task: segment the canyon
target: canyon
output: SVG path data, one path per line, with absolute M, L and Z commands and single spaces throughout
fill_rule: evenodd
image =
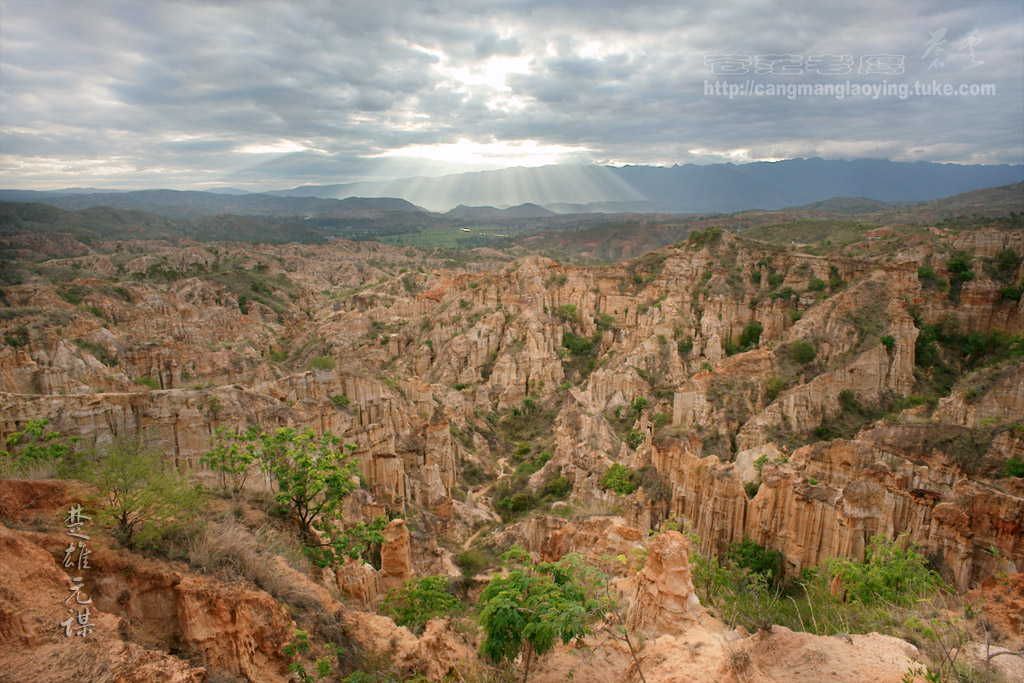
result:
M 860 560 L 876 534 L 917 544 L 943 578 L 961 594 L 1024 570 L 1024 478 L 1004 475 L 1009 462 L 1024 460 L 1024 300 L 1011 289 L 1024 280 L 1024 230 L 981 225 L 970 229 L 915 228 L 868 236 L 844 246 L 807 248 L 756 240 L 713 227 L 629 261 L 598 266 L 567 265 L 528 248 L 449 250 L 335 240 L 318 245 L 140 241 L 87 243 L 51 236 L 45 245 L 8 240 L 0 322 L 0 439 L 37 420 L 91 448 L 138 434 L 187 474 L 216 490 L 217 476 L 202 459 L 218 429 L 310 427 L 355 445 L 360 486 L 344 502 L 346 524 L 389 517 L 378 568 L 355 560 L 309 577 L 282 562 L 281 570 L 314 596 L 321 610 L 375 650 L 390 641 L 397 658 L 439 679 L 474 657 L 477 643 L 441 619 L 416 636 L 373 612 L 388 591 L 414 576 L 461 576 L 459 557 L 472 550 L 494 558 L 515 543 L 551 562 L 571 553 L 589 553 L 595 562 L 646 548 L 647 566 L 625 574 L 629 628 L 647 634 L 645 680 L 666 680 L 693 665 L 692 680 L 779 680 L 778 651 L 803 660 L 801 671 L 850 676 L 869 657 L 883 662 L 870 680 L 898 680 L 917 657 L 911 645 L 877 634 L 840 641 L 783 630 L 752 634 L 728 629 L 702 609 L 689 585 L 689 548 L 720 557 L 745 538 L 780 553 L 787 578 L 836 556 Z M 201 680 L 219 670 L 251 680 L 287 680 L 291 615 L 265 592 L 110 548 L 97 552 L 93 579 L 105 637 L 73 653 L 45 632 L 40 605 L 60 604 L 59 534 L 30 516 L 76 500 L 68 484 L 27 478 L 4 482 L 0 494 L 4 575 L 29 577 L 4 586 L 3 640 L 18 644 L 19 666 L 33 666 L 49 647 L 67 670 L 102 681 L 161 666 L 165 681 Z M 618 643 L 576 671 L 585 681 L 636 670 Z M 560 680 L 573 665 L 562 650 L 544 660 L 535 680 Z M 108 648 L 123 673 L 98 674 L 88 667 Z M 614 465 L 633 476 L 629 490 L 615 491 L 605 476 Z M 694 538 L 668 531 L 647 539 L 665 523 L 686 521 Z M 251 476 L 249 493 L 266 494 L 264 478 Z M 32 261 L 42 251 L 60 253 L 56 260 Z

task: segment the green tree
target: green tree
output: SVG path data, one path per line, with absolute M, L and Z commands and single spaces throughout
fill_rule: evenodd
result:
M 200 458 L 200 462 L 207 465 L 218 474 L 223 490 L 236 495 L 242 491 L 248 477 L 250 466 L 256 461 L 258 445 L 260 441 L 260 432 L 258 427 L 250 425 L 243 434 L 227 427 L 219 427 L 211 438 L 211 449 Z
M 80 436 L 68 438 L 58 431 L 46 429 L 51 421 L 47 419 L 33 419 L 28 422 L 24 428 L 9 435 L 4 442 L 6 449 L 0 449 L 0 474 L 22 472 L 38 465 L 57 463 L 64 459 L 70 453 L 72 444 L 80 440 Z
M 200 487 L 189 483 L 159 451 L 144 446 L 137 437 L 121 439 L 112 443 L 97 460 L 85 466 L 82 478 L 98 488 L 104 503 L 97 515 L 101 523 L 113 523 L 115 536 L 124 546 L 139 547 L 154 547 L 171 534 L 198 523 L 205 501 Z
M 793 361 L 802 365 L 809 363 L 815 359 L 816 355 L 816 350 L 812 343 L 803 340 L 795 340 L 788 345 L 788 354 Z
M 630 405 L 631 411 L 635 413 L 638 419 L 644 411 L 649 407 L 649 401 L 643 397 L 635 397 Z
M 449 592 L 450 581 L 444 576 L 429 576 L 406 581 L 401 589 L 393 589 L 389 592 L 382 605 L 384 612 L 392 616 L 398 625 L 408 627 L 415 633 L 421 633 L 427 622 L 432 618 L 456 613 L 464 607 L 463 603 Z
M 603 488 L 612 490 L 619 494 L 625 495 L 631 493 L 636 490 L 637 486 L 635 474 L 630 469 L 619 463 L 613 463 L 603 474 L 599 480 L 599 485 Z
M 750 538 L 744 537 L 743 541 L 730 544 L 726 556 L 728 560 L 741 569 L 747 569 L 754 573 L 760 574 L 776 582 L 780 582 L 783 556 L 778 550 L 768 549 L 758 544 Z
M 510 570 L 506 575 L 493 577 L 481 595 L 479 620 L 485 636 L 480 649 L 482 654 L 496 664 L 504 660 L 512 661 L 525 648 L 523 683 L 527 681 L 533 656 L 542 657 L 559 640 L 566 644 L 573 640 L 582 638 L 588 631 L 588 621 L 597 614 L 599 608 L 596 600 L 587 597 L 583 588 L 577 583 L 574 566 L 565 560 L 555 563 L 534 564 L 527 553 L 517 545 L 501 557 Z
M 276 488 L 275 499 L 279 504 L 288 506 L 301 532 L 308 541 L 315 537 L 312 530 L 315 522 L 329 520 L 335 517 L 345 496 L 356 486 L 355 475 L 354 445 L 342 445 L 341 440 L 329 432 L 318 435 L 310 428 L 299 431 L 292 426 L 261 434 L 259 456 L 262 467 L 269 473 Z

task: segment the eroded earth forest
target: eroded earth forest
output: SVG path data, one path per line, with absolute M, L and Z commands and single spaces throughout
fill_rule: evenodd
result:
M 902 208 L 844 206 L 715 216 L 620 216 L 483 233 L 460 247 L 326 239 L 314 230 L 276 244 L 256 218 L 210 217 L 190 222 L 113 208 L 64 211 L 37 204 L 5 204 L 0 232 L 0 433 L 4 448 L 0 495 L 0 679 L 44 681 L 53 670 L 79 681 L 796 681 L 1024 681 L 1024 628 L 1024 193 L 1018 185 Z

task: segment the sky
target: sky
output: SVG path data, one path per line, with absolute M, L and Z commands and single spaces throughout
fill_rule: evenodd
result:
M 812 157 L 980 164 L 1024 163 L 1024 2 L 1002 2 L 747 2 L 713 3 L 531 0 L 202 2 L 66 0 L 0 0 L 0 187 L 31 189 L 78 187 L 260 190 L 547 164 L 652 165 L 731 163 Z M 937 95 L 920 87 L 954 88 L 956 95 Z

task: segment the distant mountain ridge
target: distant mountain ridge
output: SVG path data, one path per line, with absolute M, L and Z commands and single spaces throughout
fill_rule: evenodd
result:
M 110 193 L 76 194 L 53 193 L 19 190 L 0 190 L 0 200 L 18 202 L 40 202 L 68 210 L 78 210 L 100 206 L 120 209 L 141 210 L 172 218 L 193 218 L 201 216 L 227 214 L 246 216 L 269 216 L 285 218 L 358 218 L 381 217 L 387 213 L 410 214 L 428 214 L 426 210 L 400 198 L 372 198 L 350 197 L 342 199 L 307 197 L 283 197 L 264 194 L 247 194 L 243 195 L 196 191 L 148 190 Z
M 814 158 L 744 164 L 688 165 L 666 167 L 554 166 L 506 169 L 429 178 L 423 177 L 305 187 L 250 194 L 162 190 L 90 193 L 82 189 L 51 192 L 0 190 L 0 199 L 8 201 L 38 201 L 71 210 L 100 206 L 143 210 L 178 219 L 223 213 L 296 218 L 344 218 L 366 212 L 418 214 L 419 221 L 447 210 L 447 219 L 491 216 L 506 218 L 543 217 L 545 211 L 565 213 L 729 213 L 747 210 L 777 210 L 846 198 L 849 211 L 861 211 L 869 204 L 929 201 L 982 188 L 1010 185 L 1024 181 L 1024 165 L 966 165 L 870 160 L 841 161 Z
M 557 215 L 556 212 L 532 203 L 525 203 L 520 205 L 503 209 L 487 206 L 470 206 L 460 205 L 443 214 L 445 218 L 457 220 L 479 220 L 491 218 L 495 219 L 540 218 Z

